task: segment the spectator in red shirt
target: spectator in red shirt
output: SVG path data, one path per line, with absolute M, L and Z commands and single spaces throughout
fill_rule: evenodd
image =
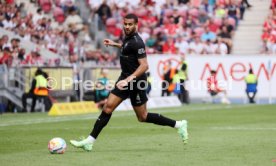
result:
M 261 37 L 263 41 L 267 41 L 270 37 L 270 33 L 267 29 L 263 29 L 263 33 Z
M 162 48 L 162 52 L 165 54 L 176 54 L 177 52 L 177 50 L 175 46 L 174 39 L 171 37 L 170 36 L 164 44 Z
M 216 76 L 216 72 L 217 71 L 213 70 L 209 73 L 211 73 L 210 77 L 207 78 L 207 84 L 208 92 L 212 95 L 214 95 L 219 94 L 217 93 L 224 91 L 218 87 L 218 82 Z
M 165 32 L 169 35 L 175 35 L 176 33 L 176 29 L 177 31 L 178 26 L 179 25 L 175 24 L 174 19 L 175 18 L 171 16 L 169 19 L 169 21 L 166 25 L 165 23 L 164 29 L 165 27 Z
M 211 31 L 215 33 L 217 33 L 219 29 L 219 25 L 215 23 L 213 19 L 209 19 L 208 24 L 207 22 L 208 26 L 208 27 L 210 30 Z
M 42 59 L 38 51 L 37 50 L 33 50 L 31 53 L 26 56 L 26 60 L 25 60 L 24 64 L 28 64 L 33 65 L 38 64 L 42 64 Z
M 217 5 L 228 5 L 229 4 L 229 0 L 218 0 L 216 1 Z
M 276 0 L 272 0 L 271 8 L 274 9 L 276 5 Z
M 0 59 L 0 64 L 6 64 L 9 68 L 12 64 L 13 58 L 11 54 L 11 51 L 9 47 L 5 47 L 3 51 L 3 55 Z
M 211 70 L 211 76 L 207 78 L 207 84 L 208 92 L 209 92 L 211 96 L 215 96 L 219 94 L 219 93 L 223 93 L 224 95 L 224 97 L 222 99 L 222 103 L 230 104 L 230 102 L 227 98 L 227 95 L 226 90 L 223 89 L 219 87 L 217 78 L 216 77 L 216 72 L 215 70 Z
M 14 2 L 14 0 L 6 0 L 6 3 L 9 4 L 13 4 Z

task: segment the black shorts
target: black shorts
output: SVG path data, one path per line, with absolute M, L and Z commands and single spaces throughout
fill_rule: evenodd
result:
M 123 90 L 118 89 L 116 85 L 119 81 L 124 79 L 121 75 L 115 85 L 114 89 L 110 92 L 113 94 L 119 97 L 124 100 L 128 98 L 130 98 L 130 99 L 132 106 L 140 106 L 146 103 L 148 99 L 147 96 L 146 89 L 147 91 L 147 85 L 146 76 L 145 78 L 143 77 L 134 81 L 129 83 L 127 88 Z

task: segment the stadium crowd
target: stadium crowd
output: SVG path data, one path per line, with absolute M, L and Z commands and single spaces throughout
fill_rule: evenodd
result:
M 245 9 L 245 0 L 87 0 L 87 4 L 90 6 L 92 18 L 97 13 L 99 17 L 99 29 L 105 28 L 106 32 L 115 40 L 121 39 L 123 35 L 121 24 L 123 17 L 128 13 L 134 13 L 138 15 L 140 19 L 139 26 L 139 32 L 146 44 L 148 54 L 216 54 L 225 55 L 231 53 L 232 43 L 232 38 L 240 20 L 242 20 Z M 32 0 L 32 2 L 38 5 L 36 13 L 32 14 L 26 8 L 24 2 L 11 0 L 5 0 L 0 2 L 0 27 L 13 32 L 22 38 L 15 38 L 10 39 L 7 35 L 0 36 L 0 64 L 6 63 L 8 66 L 27 65 L 59 65 L 61 59 L 68 62 L 82 60 L 90 60 L 94 61 L 98 64 L 103 64 L 116 61 L 117 57 L 116 53 L 108 53 L 98 48 L 89 33 L 89 27 L 78 14 L 78 9 L 75 4 L 75 0 Z M 60 59 L 53 59 L 45 61 L 40 54 L 40 49 L 47 49 L 59 55 Z M 27 41 L 37 44 L 37 49 L 31 51 L 26 53 L 25 49 L 20 46 L 21 43 Z
M 266 54 L 276 54 L 276 0 L 271 0 L 271 5 L 269 14 L 266 19 L 263 25 L 263 32 L 261 38 L 263 42 L 261 53 Z
M 92 13 L 98 13 L 101 19 L 101 22 L 105 24 L 107 32 L 113 35 L 113 38 L 118 39 L 122 37 L 121 23 L 123 16 L 127 13 L 134 13 L 138 15 L 140 19 L 139 27 L 139 31 L 146 44 L 148 53 L 153 54 L 157 53 L 166 54 L 216 54 L 225 55 L 231 53 L 232 43 L 232 38 L 240 20 L 242 20 L 246 7 L 252 7 L 246 1 L 242 0 L 159 0 L 127 0 L 123 1 L 109 0 L 103 0 L 101 5 L 99 0 L 89 0 L 88 3 L 90 4 Z
M 91 59 L 99 63 L 111 62 L 116 56 L 107 56 L 106 53 L 96 48 L 89 34 L 88 26 L 84 24 L 82 19 L 77 13 L 77 8 L 73 5 L 69 7 L 62 3 L 56 3 L 54 8 L 46 5 L 48 1 L 42 1 L 37 2 L 39 6 L 35 14 L 29 13 L 26 9 L 24 3 L 18 3 L 11 1 L 1 2 L 0 7 L 1 11 L 0 16 L 0 27 L 13 32 L 21 37 L 21 41 L 19 38 L 12 38 L 10 41 L 8 35 L 4 35 L 0 36 L 0 64 L 6 63 L 8 66 L 29 65 L 59 65 L 59 59 L 51 59 L 46 61 L 40 54 L 40 49 L 47 49 L 59 55 L 61 60 L 70 61 L 70 59 L 87 59 L 87 60 Z M 25 49 L 20 46 L 20 42 L 31 42 L 36 44 L 37 48 L 31 51 L 26 53 Z M 46 14 L 53 10 L 53 18 Z

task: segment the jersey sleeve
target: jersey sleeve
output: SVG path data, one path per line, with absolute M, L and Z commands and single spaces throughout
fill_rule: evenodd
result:
M 135 53 L 138 59 L 140 59 L 146 57 L 146 52 L 145 45 L 143 41 L 140 41 L 136 43 L 135 49 Z

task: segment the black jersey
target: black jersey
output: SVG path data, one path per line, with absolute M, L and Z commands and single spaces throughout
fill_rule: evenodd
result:
M 138 58 L 139 59 L 146 57 L 145 45 L 143 41 L 139 35 L 137 34 L 139 33 L 135 33 L 130 36 L 125 37 L 125 38 L 123 41 L 122 47 L 121 49 L 120 62 L 122 70 L 122 75 L 123 77 L 127 77 L 134 73 L 139 66 Z M 145 74 L 142 75 L 145 77 Z

